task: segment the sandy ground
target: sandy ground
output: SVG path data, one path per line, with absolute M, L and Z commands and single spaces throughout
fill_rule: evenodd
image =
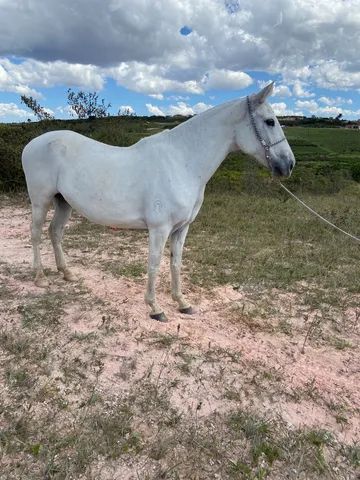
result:
M 244 322 L 243 318 L 252 305 L 252 300 L 241 287 L 235 290 L 232 286 L 219 287 L 211 291 L 193 287 L 185 280 L 185 290 L 196 311 L 191 317 L 178 313 L 169 295 L 167 258 L 163 263 L 159 283 L 159 300 L 170 320 L 166 325 L 150 320 L 143 300 L 145 278 L 133 279 L 113 275 L 101 269 L 101 258 L 94 258 L 93 252 L 72 251 L 67 255 L 69 263 L 87 290 L 87 295 L 102 299 L 110 315 L 114 333 L 106 337 L 100 347 L 103 355 L 103 366 L 98 385 L 103 391 L 118 394 L 128 390 L 130 383 L 142 377 L 152 368 L 152 374 L 169 381 L 179 374 L 175 367 L 181 353 L 190 352 L 194 358 L 192 374 L 181 380 L 181 388 L 172 388 L 171 401 L 180 411 L 196 411 L 204 417 L 215 411 L 224 412 L 239 401 L 243 407 L 252 407 L 274 418 L 280 417 L 291 426 L 324 428 L 330 431 L 341 441 L 349 444 L 360 439 L 360 376 L 358 323 L 359 313 L 356 308 L 345 313 L 349 328 L 344 336 L 352 348 L 338 349 L 329 344 L 307 341 L 303 353 L 302 349 L 311 320 L 311 312 L 303 319 L 296 309 L 284 310 L 289 303 L 296 304 L 297 298 L 292 294 L 273 290 L 268 292 L 268 297 L 279 313 L 295 326 L 290 336 L 280 331 L 261 328 L 262 317 Z M 52 274 L 50 289 L 42 290 L 34 286 L 30 269 L 32 255 L 29 234 L 30 212 L 28 207 L 9 204 L 0 209 L 0 260 L 10 267 L 24 272 L 21 279 L 8 275 L 2 279 L 21 302 L 28 296 L 73 289 L 75 284 L 66 283 L 56 274 Z M 69 332 L 87 334 L 98 330 L 108 321 L 100 306 L 89 310 L 80 302 L 72 302 L 66 308 L 66 314 L 62 320 Z M 55 264 L 49 239 L 45 238 L 42 249 L 44 265 L 54 271 Z M 177 340 L 167 348 L 159 348 L 156 339 L 170 334 Z M 346 414 L 346 422 L 340 422 L 332 406 L 341 404 Z M 136 361 L 136 368 L 130 375 L 120 375 L 129 360 Z M 139 255 L 145 255 L 146 245 L 143 236 L 135 246 Z M 215 351 L 219 362 L 199 361 L 206 355 L 208 359 Z M 266 325 L 277 325 L 276 312 Z M 116 232 L 108 230 L 108 235 L 116 236 Z M 143 342 L 144 338 L 154 340 Z

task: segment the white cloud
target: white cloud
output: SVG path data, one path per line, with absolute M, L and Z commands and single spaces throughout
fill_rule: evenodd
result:
M 312 69 L 312 79 L 317 86 L 330 89 L 360 89 L 360 62 L 358 61 L 352 63 L 343 61 L 344 62 L 338 62 L 331 60 L 329 61 L 322 61 Z M 360 27 L 360 21 L 359 23 L 359 29 Z
M 293 83 L 297 81 L 304 82 L 308 81 L 311 76 L 311 69 L 309 65 L 304 65 L 301 67 L 296 67 L 292 65 L 291 66 L 291 67 L 284 62 L 284 64 L 281 69 L 283 78 L 287 83 Z
M 0 58 L 0 89 L 4 91 L 8 91 L 35 97 L 40 99 L 42 96 L 39 92 L 29 87 L 29 85 L 37 87 L 51 87 L 57 85 L 63 85 L 69 87 L 78 87 L 99 90 L 103 87 L 105 79 L 104 75 L 97 67 L 90 65 L 71 64 L 59 61 L 53 62 L 43 62 L 32 60 L 26 60 L 21 63 L 12 63 L 8 58 Z
M 179 102 L 175 105 L 170 105 L 168 109 L 170 115 L 182 115 L 186 116 L 193 115 L 195 110 L 184 102 Z
M 180 101 L 175 104 L 170 105 L 161 109 L 158 107 L 148 103 L 147 102 L 146 107 L 151 115 L 161 116 L 165 116 L 167 115 L 171 116 L 178 115 L 189 116 L 201 113 L 207 110 L 213 106 L 209 105 L 202 102 L 199 102 L 192 106 L 182 101 Z
M 334 117 L 340 114 L 341 113 L 344 117 L 349 118 L 356 118 L 356 119 L 360 117 L 360 109 L 356 110 L 347 109 L 334 106 L 327 106 L 323 107 L 319 107 L 319 108 L 316 113 L 318 116 L 329 117 Z
M 179 95 L 169 95 L 167 98 L 167 100 L 183 101 L 187 101 L 191 98 L 189 96 Z
M 245 73 L 240 71 L 236 71 L 221 69 L 215 69 L 208 72 L 203 79 L 203 83 L 204 87 L 208 90 L 213 89 L 220 89 L 231 90 L 242 89 L 247 87 L 253 83 L 252 79 L 249 75 Z
M 193 107 L 194 113 L 197 114 L 201 113 L 213 107 L 213 105 L 204 103 L 205 102 L 198 102 L 200 103 L 196 103 Z
M 70 105 L 65 105 L 67 106 L 58 106 L 56 109 L 56 110 L 60 115 L 62 117 L 68 118 L 72 116 L 75 113 Z M 55 114 L 56 118 L 58 117 Z
M 55 115 L 54 111 L 51 109 L 47 107 L 43 107 L 44 112 L 45 112 L 54 117 Z
M 274 92 L 274 96 L 283 97 L 281 98 L 293 96 L 288 86 L 284 85 L 278 85 L 280 86 L 275 85 Z
M 294 83 L 293 88 L 293 92 L 296 97 L 310 98 L 315 96 L 315 94 L 304 89 L 304 85 L 301 81 L 297 80 Z
M 318 99 L 322 104 L 323 103 L 328 106 L 340 105 L 345 104 L 351 105 L 353 103 L 352 99 L 346 99 L 341 97 L 331 98 L 323 96 Z
M 315 100 L 297 100 L 296 103 L 297 108 L 301 108 L 313 115 L 321 117 L 335 117 L 341 113 L 344 117 L 349 118 L 358 118 L 360 115 L 360 110 L 354 110 L 343 108 L 333 105 L 320 106 Z
M 162 94 L 149 94 L 149 96 L 158 100 L 162 100 L 164 99 L 164 95 Z
M 121 105 L 119 108 L 119 114 L 122 115 L 134 115 L 135 113 L 135 109 L 130 105 Z
M 16 93 L 21 95 L 31 96 L 37 99 L 42 97 L 41 93 L 33 89 L 26 85 L 27 82 L 23 81 L 13 74 L 10 67 L 14 65 L 6 59 L 0 59 L 0 91 Z
M 291 115 L 300 116 L 304 116 L 303 112 L 297 109 L 295 111 L 289 108 L 285 102 L 279 102 L 277 103 L 271 103 L 271 105 L 274 111 L 275 115 L 280 116 L 293 116 Z
M 326 117 L 333 117 L 338 115 L 341 113 L 343 113 L 343 109 L 333 106 L 328 106 L 324 107 L 320 107 L 316 110 L 316 114 L 319 115 Z
M 167 91 L 182 91 L 194 94 L 199 94 L 204 92 L 201 86 L 197 81 L 191 80 L 181 81 L 167 78 L 168 71 L 168 67 L 159 67 L 155 65 L 147 65 L 143 63 L 135 62 L 129 62 L 127 63 L 122 63 L 118 66 L 109 68 L 104 71 L 107 75 L 115 79 L 118 84 L 125 87 L 138 92 L 156 95 L 162 94 Z
M 285 97 L 291 97 L 292 95 L 290 88 L 286 85 L 280 84 L 279 85 L 275 83 L 274 88 L 272 95 L 272 96 L 276 96 L 284 98 Z M 261 89 L 268 85 L 270 82 L 261 80 L 257 82 L 259 86 L 260 90 Z
M 314 100 L 298 100 L 296 101 L 296 105 L 298 108 L 302 108 L 307 110 L 312 113 L 316 113 L 314 112 L 318 111 L 319 107 L 316 101 Z
M 154 105 L 147 103 L 146 102 L 146 107 L 150 115 L 159 116 L 166 116 L 166 114 L 158 107 Z
M 259 0 L 159 0 L 152 2 L 145 0 L 67 0 L 47 2 L 44 8 L 44 0 L 1 0 L 0 33 L 0 55 L 13 56 L 27 59 L 22 64 L 15 63 L 0 71 L 0 89 L 17 92 L 24 91 L 39 95 L 34 88 L 62 85 L 98 90 L 102 88 L 107 77 L 113 78 L 122 86 L 140 92 L 153 95 L 162 95 L 166 92 L 204 93 L 204 89 L 216 88 L 235 89 L 247 87 L 251 79 L 244 71 L 266 71 L 272 74 L 282 74 L 284 84 L 292 86 L 295 97 L 312 98 L 311 84 L 326 88 L 360 89 L 360 5 L 359 0 L 274 0 L 266 2 Z M 193 29 L 189 36 L 182 36 L 179 31 L 184 24 Z M 283 88 L 281 96 L 288 96 L 289 91 Z M 206 81 L 202 82 L 205 72 L 209 72 Z
M 25 120 L 29 118 L 34 118 L 34 115 L 23 109 L 14 103 L 0 103 L 0 118 L 4 118 L 4 121 L 10 121 L 15 120 L 13 121 Z
M 212 105 L 208 105 L 202 102 L 200 102 L 192 106 L 180 101 L 175 105 L 170 105 L 167 110 L 170 116 L 171 115 L 182 115 L 187 116 L 196 114 L 201 113 L 207 110 L 212 107 Z

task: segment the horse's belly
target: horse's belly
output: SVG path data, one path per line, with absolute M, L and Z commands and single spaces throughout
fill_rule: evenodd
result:
M 89 220 L 94 223 L 109 226 L 113 226 L 122 229 L 146 229 L 147 227 L 145 221 L 141 219 L 131 218 L 122 218 L 120 219 L 115 216 L 97 216 L 93 214 L 93 212 L 88 213 L 79 212 Z
M 65 197 L 69 204 L 82 215 L 92 222 L 99 224 L 110 226 L 116 226 L 120 228 L 141 229 L 148 228 L 140 213 L 136 210 L 130 208 L 127 212 L 120 208 L 114 208 L 114 205 L 108 205 L 105 203 L 87 203 L 79 202 L 75 199 Z
M 60 192 L 68 203 L 79 213 L 91 221 L 98 224 L 116 226 L 122 228 L 129 228 L 142 229 L 146 228 L 146 224 L 144 218 L 139 199 L 115 198 L 99 191 L 95 191 L 80 195 L 75 191 L 68 191 L 65 189 L 61 189 Z
M 109 173 L 101 172 L 97 175 L 88 171 L 78 172 L 69 170 L 61 174 L 58 181 L 58 190 L 63 195 L 66 200 L 74 209 L 94 223 L 117 226 L 121 228 L 133 228 L 142 229 L 146 228 L 146 223 L 144 217 L 141 189 L 134 182 L 125 181 L 117 174 L 110 175 Z

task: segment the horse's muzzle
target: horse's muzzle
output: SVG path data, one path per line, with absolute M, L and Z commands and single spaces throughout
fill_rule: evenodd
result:
M 290 177 L 290 176 L 295 164 L 294 160 L 290 160 L 286 159 L 287 160 L 273 160 L 271 164 L 271 169 L 273 176 L 278 177 Z

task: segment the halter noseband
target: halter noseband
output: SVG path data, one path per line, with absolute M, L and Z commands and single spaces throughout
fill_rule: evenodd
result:
M 270 148 L 286 140 L 285 136 L 279 140 L 275 142 L 271 143 L 267 143 L 266 141 L 261 135 L 255 121 L 254 114 L 251 104 L 249 96 L 247 96 L 247 102 L 248 110 L 251 122 L 252 125 L 255 133 L 256 138 L 257 138 L 263 147 L 265 152 L 265 157 L 268 164 L 268 166 L 271 170 L 271 164 L 270 160 L 271 160 Z

